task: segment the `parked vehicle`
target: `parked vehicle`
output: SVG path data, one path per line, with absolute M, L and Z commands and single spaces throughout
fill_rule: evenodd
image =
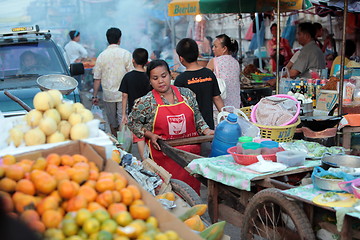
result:
M 20 105 L 5 95 L 4 92 L 7 91 L 21 100 L 33 109 L 32 101 L 35 94 L 40 91 L 36 81 L 39 76 L 51 74 L 60 74 L 70 76 L 80 75 L 84 73 L 84 69 L 82 63 L 68 64 L 64 50 L 53 41 L 49 30 L 45 31 L 41 31 L 37 25 L 32 27 L 23 27 L 13 28 L 11 32 L 5 33 L 0 33 L 0 111 L 6 116 L 22 115 L 26 112 Z M 80 102 L 80 96 L 77 88 L 71 93 L 63 97 L 76 102 Z

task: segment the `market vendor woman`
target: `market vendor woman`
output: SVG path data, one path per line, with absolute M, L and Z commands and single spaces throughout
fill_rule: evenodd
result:
M 205 122 L 199 110 L 196 100 L 195 94 L 190 90 L 186 88 L 180 88 L 170 85 L 171 77 L 169 67 L 165 61 L 161 60 L 154 60 L 147 65 L 147 73 L 153 90 L 146 95 L 136 100 L 130 115 L 128 125 L 135 135 L 140 138 L 144 136 L 147 138 L 152 158 L 155 162 L 171 173 L 173 178 L 181 180 L 189 184 L 193 189 L 199 193 L 200 187 L 200 183 L 178 164 L 162 153 L 157 141 L 159 138 L 164 140 L 193 137 L 200 135 L 211 135 L 214 133 Z M 186 145 L 177 147 L 178 148 L 196 154 L 200 154 L 200 145 Z

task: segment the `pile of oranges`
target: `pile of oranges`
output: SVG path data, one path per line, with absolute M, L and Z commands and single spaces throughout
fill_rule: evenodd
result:
M 70 239 L 74 240 L 83 239 L 112 239 L 116 240 L 137 239 L 154 239 L 158 240 L 167 239 L 180 239 L 175 231 L 160 232 L 157 219 L 151 215 L 150 208 L 143 202 L 141 192 L 138 186 L 130 184 L 124 176 L 118 173 L 101 172 L 95 164 L 80 154 L 70 155 L 61 155 L 53 153 L 44 158 L 40 157 L 36 160 L 23 159 L 18 162 L 14 156 L 8 155 L 4 156 L 0 162 L 0 193 L 5 203 L 6 212 L 21 219 L 33 229 L 42 234 L 46 239 Z

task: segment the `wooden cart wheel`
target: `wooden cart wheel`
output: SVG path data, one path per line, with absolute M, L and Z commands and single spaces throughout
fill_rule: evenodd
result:
M 271 188 L 260 191 L 252 197 L 245 211 L 243 225 L 241 229 L 241 239 L 253 239 L 284 240 L 288 239 L 315 240 L 314 232 L 307 217 L 304 212 L 295 202 L 288 199 L 277 189 Z
M 174 192 L 188 204 L 191 206 L 197 205 L 198 204 L 202 204 L 202 201 L 199 195 L 186 183 L 180 180 L 176 179 L 171 179 L 170 182 L 172 189 L 173 193 Z

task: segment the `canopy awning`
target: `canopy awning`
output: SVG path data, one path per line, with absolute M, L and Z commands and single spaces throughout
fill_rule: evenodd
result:
M 277 0 L 172 0 L 168 5 L 168 16 L 193 15 L 201 14 L 230 13 L 247 13 L 262 12 L 272 10 L 276 8 L 277 4 Z M 303 0 L 280 0 L 280 5 L 281 11 L 286 11 L 299 10 L 303 8 Z

